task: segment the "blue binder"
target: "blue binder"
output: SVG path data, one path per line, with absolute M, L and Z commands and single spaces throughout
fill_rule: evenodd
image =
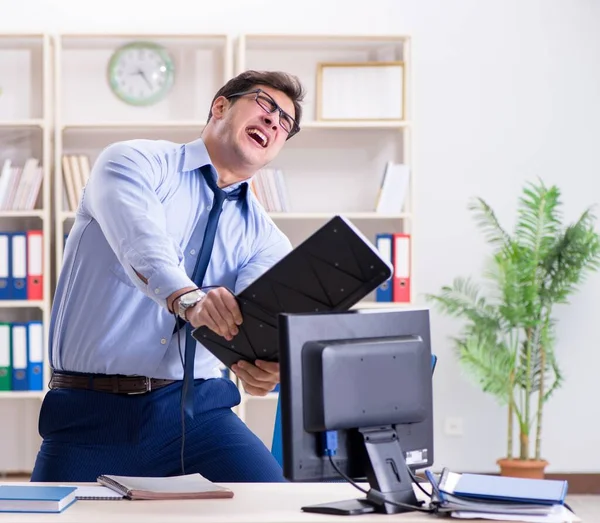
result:
M 375 238 L 375 245 L 379 252 L 381 257 L 384 259 L 393 267 L 393 235 L 388 233 L 378 233 Z M 393 302 L 393 280 L 390 278 L 379 285 L 379 286 L 376 290 L 376 302 Z
M 0 233 L 0 300 L 6 300 L 10 299 L 11 293 L 11 283 L 10 279 L 11 273 L 11 239 L 9 233 Z
M 11 257 L 10 270 L 11 294 L 10 298 L 16 300 L 27 300 L 27 238 L 25 232 L 15 232 L 11 234 Z
M 450 476 L 442 474 L 438 487 L 440 491 L 457 497 L 491 501 L 504 501 L 545 505 L 563 504 L 568 490 L 568 482 L 564 480 L 531 479 L 468 473 L 459 474 L 449 473 L 455 476 L 459 476 L 458 482 L 453 480 L 451 488 L 446 485 L 451 482 L 445 479 Z

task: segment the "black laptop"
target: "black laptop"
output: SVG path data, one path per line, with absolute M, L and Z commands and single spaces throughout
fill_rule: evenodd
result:
M 278 314 L 283 313 L 305 313 L 346 311 L 392 276 L 392 267 L 380 256 L 378 251 L 352 223 L 340 216 L 335 216 L 329 221 L 236 296 L 243 318 L 238 333 L 230 342 L 206 327 L 200 327 L 191 332 L 194 337 L 229 368 L 241 359 L 253 363 L 257 359 L 278 362 Z

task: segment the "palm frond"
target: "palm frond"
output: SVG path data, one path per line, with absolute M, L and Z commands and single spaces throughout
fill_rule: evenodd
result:
M 543 402 L 545 403 L 557 389 L 561 387 L 563 382 L 563 376 L 557 361 L 555 357 L 554 350 L 549 355 L 549 366 L 551 369 L 551 375 L 547 377 L 547 384 L 545 392 L 543 396 Z
M 552 243 L 561 225 L 560 200 L 560 190 L 555 186 L 547 187 L 541 181 L 537 184 L 529 183 L 525 187 L 519 201 L 517 222 L 514 235 L 516 241 L 521 245 L 529 249 L 532 255 L 536 257 L 542 257 Z
M 455 339 L 456 352 L 460 360 L 473 379 L 478 383 L 484 392 L 492 394 L 503 403 L 507 403 L 511 389 L 510 377 L 514 362 L 514 357 L 510 350 L 504 345 L 493 338 L 481 335 L 472 335 Z
M 496 247 L 498 251 L 511 248 L 512 242 L 511 236 L 507 233 L 501 225 L 495 213 L 489 204 L 481 198 L 477 197 L 470 200 L 467 208 L 474 213 L 476 223 L 483 232 L 487 242 Z
M 565 303 L 568 296 L 574 292 L 578 286 L 584 282 L 588 274 L 600 269 L 600 239 L 594 228 L 595 217 L 590 207 L 580 217 L 577 222 L 567 227 L 564 232 L 557 237 L 543 261 L 543 266 L 545 273 L 545 284 L 541 295 L 545 302 Z
M 466 317 L 467 319 L 480 325 L 484 324 L 494 328 L 498 328 L 498 319 L 496 309 L 493 305 L 488 304 L 485 297 L 481 293 L 480 287 L 470 278 L 459 277 L 454 279 L 452 286 L 444 286 L 439 294 L 430 294 L 426 295 L 427 299 L 434 302 L 441 311 L 455 317 Z

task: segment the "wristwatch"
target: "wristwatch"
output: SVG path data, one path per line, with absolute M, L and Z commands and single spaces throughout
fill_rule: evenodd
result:
M 187 310 L 195 305 L 201 301 L 206 295 L 205 293 L 199 290 L 195 290 L 182 295 L 178 302 L 178 313 L 179 317 L 185 321 L 187 321 L 186 314 Z

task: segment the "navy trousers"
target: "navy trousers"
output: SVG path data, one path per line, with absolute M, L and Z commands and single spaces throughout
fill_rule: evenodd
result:
M 37 457 L 31 481 L 78 482 L 94 482 L 100 474 L 164 477 L 181 474 L 181 381 L 142 395 L 123 395 L 84 390 L 66 389 L 52 389 L 46 395 L 40 412 L 39 431 L 43 441 Z M 196 380 L 194 384 L 195 419 L 185 418 L 185 473 L 199 473 L 213 482 L 281 482 L 285 481 L 279 464 L 264 444 L 239 418 L 231 409 L 240 402 L 240 394 L 234 383 L 228 379 L 217 378 L 206 380 Z

